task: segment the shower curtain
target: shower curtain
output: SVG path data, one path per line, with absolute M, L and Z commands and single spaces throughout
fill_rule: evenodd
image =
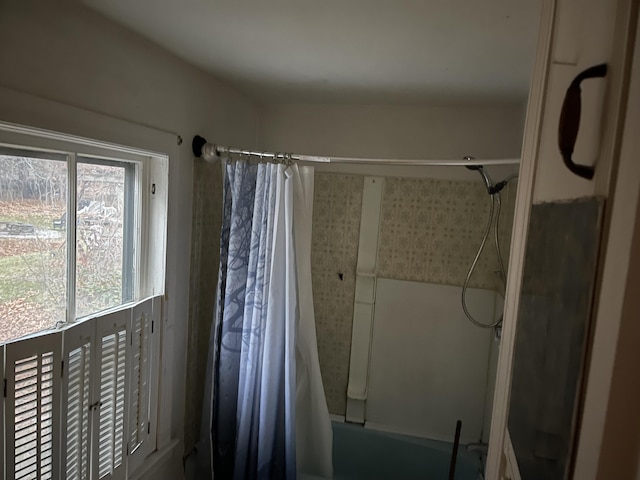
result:
M 331 427 L 319 370 L 311 287 L 310 258 L 313 191 L 313 168 L 294 165 L 270 164 L 252 164 L 243 159 L 225 164 L 220 263 L 216 311 L 213 319 L 201 441 L 199 457 L 208 457 L 211 475 L 217 478 L 254 479 L 296 478 L 299 473 L 332 478 L 332 440 Z

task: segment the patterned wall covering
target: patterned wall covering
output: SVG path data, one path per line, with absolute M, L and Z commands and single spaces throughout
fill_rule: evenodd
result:
M 346 403 L 346 388 L 348 380 L 351 335 L 355 288 L 355 281 L 364 177 L 355 175 L 316 174 L 315 185 L 312 248 L 312 276 L 315 313 L 320 363 L 327 400 L 330 412 L 344 414 Z
M 186 390 L 185 395 L 185 451 L 189 451 L 197 440 L 199 434 L 204 382 L 208 349 L 208 343 L 215 299 L 215 291 L 217 283 L 219 259 L 219 245 L 222 216 L 221 207 L 222 178 L 220 165 L 197 160 L 194 164 L 194 185 L 192 215 L 192 239 L 189 311 Z
M 439 180 L 424 178 L 386 177 L 384 186 L 378 259 L 378 276 L 388 278 L 440 284 L 462 285 L 468 269 L 480 244 L 489 213 L 490 205 L 486 190 L 480 181 Z M 319 354 L 324 385 L 330 412 L 343 416 L 345 411 L 348 376 L 362 192 L 365 177 L 356 175 L 316 174 L 314 207 L 312 261 L 313 284 Z M 497 259 L 492 244 L 488 243 L 470 283 L 472 287 L 503 290 Z M 506 269 L 516 189 L 514 181 L 503 192 L 503 210 L 501 216 L 500 238 Z
M 390 177 L 385 179 L 377 270 L 380 277 L 439 284 L 462 285 L 481 240 L 489 217 L 490 203 L 485 187 L 479 182 Z M 501 284 L 497 274 L 498 266 L 493 244 L 488 241 L 470 282 L 471 288 L 498 289 Z

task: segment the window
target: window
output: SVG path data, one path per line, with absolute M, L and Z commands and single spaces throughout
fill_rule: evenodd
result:
M 42 151 L 37 152 L 0 146 L 0 342 L 54 327 L 60 322 L 67 322 L 133 301 L 136 295 L 137 280 L 136 255 L 140 240 L 137 236 L 140 204 L 137 192 L 140 163 Z M 69 251 L 70 244 L 75 244 L 74 252 Z M 70 202 L 70 194 L 76 197 Z
M 4 394 L 0 399 L 0 479 L 122 479 L 135 470 L 156 447 L 160 314 L 162 310 L 166 228 L 166 205 L 167 157 L 157 154 L 0 123 L 0 368 L 4 381 Z

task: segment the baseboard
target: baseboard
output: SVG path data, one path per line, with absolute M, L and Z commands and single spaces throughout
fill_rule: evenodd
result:
M 180 445 L 180 441 L 175 439 L 162 449 L 152 453 L 136 472 L 127 477 L 131 480 L 159 480 L 163 479 L 172 480 L 178 480 L 183 478 L 182 466 L 179 455 L 175 455 L 176 449 Z

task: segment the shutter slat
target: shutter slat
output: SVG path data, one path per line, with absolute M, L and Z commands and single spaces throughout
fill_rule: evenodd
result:
M 37 465 L 35 461 L 33 464 L 24 468 L 17 468 L 16 470 L 16 474 L 15 478 L 17 479 L 21 479 L 26 477 L 29 478 L 35 478 L 37 477 L 31 475 L 35 475 L 37 470 Z
M 31 392 L 20 394 L 17 391 L 15 397 L 16 401 L 16 407 L 17 407 L 26 403 L 36 400 L 37 396 L 37 392 L 35 387 L 33 387 Z
M 17 450 L 24 445 L 31 442 L 35 441 L 37 438 L 37 434 L 34 430 L 34 432 L 25 435 L 21 437 L 20 438 L 16 437 L 15 446 L 16 450 Z

